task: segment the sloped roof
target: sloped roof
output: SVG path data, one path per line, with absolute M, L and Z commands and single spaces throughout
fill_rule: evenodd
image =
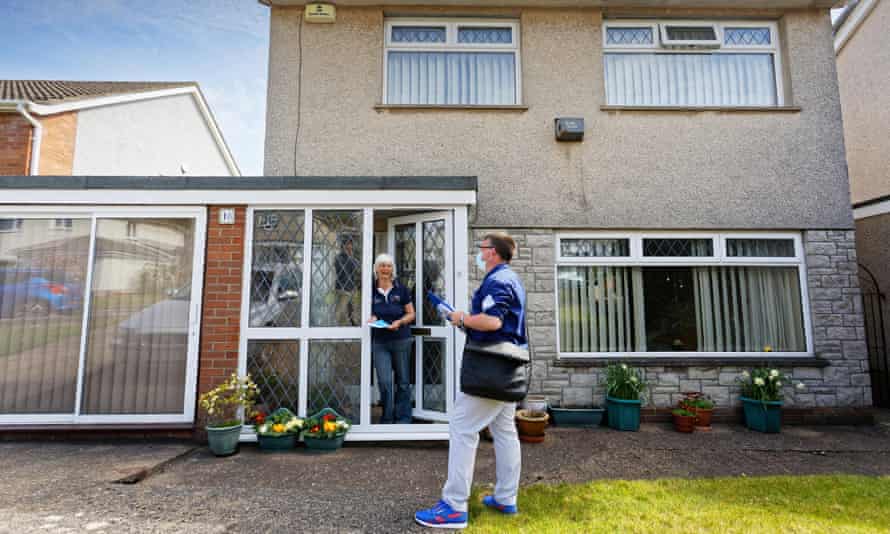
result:
M 154 82 L 136 81 L 120 82 L 98 81 L 31 80 L 0 80 L 0 100 L 24 100 L 39 104 L 51 105 L 93 98 L 106 97 L 186 87 L 197 87 L 197 82 Z

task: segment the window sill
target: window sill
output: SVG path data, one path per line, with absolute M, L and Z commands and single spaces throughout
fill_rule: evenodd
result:
M 632 356 L 634 357 L 561 357 L 553 362 L 553 366 L 570 368 L 583 367 L 604 367 L 613 363 L 623 363 L 631 366 L 642 367 L 709 367 L 732 366 L 765 366 L 788 367 L 829 367 L 830 361 L 811 356 L 797 357 L 780 356 L 776 357 L 740 356 L 663 357 L 656 356 L 648 357 Z
M 707 112 L 730 113 L 740 113 L 749 112 L 760 113 L 764 112 L 783 113 L 800 113 L 802 109 L 798 106 L 703 106 L 699 107 L 695 106 L 633 106 L 609 105 L 602 105 L 599 110 L 607 112 L 619 112 L 623 111 L 634 112 L 683 112 L 690 113 Z
M 378 111 L 452 111 L 456 110 L 463 111 L 495 111 L 524 112 L 528 110 L 528 106 L 522 105 L 442 105 L 420 104 L 415 105 L 409 104 L 375 104 L 374 109 Z

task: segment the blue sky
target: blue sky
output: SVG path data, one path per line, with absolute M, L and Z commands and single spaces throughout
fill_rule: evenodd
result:
M 254 0 L 0 0 L 0 79 L 19 79 L 198 81 L 244 175 L 262 175 L 262 169 L 268 53 L 269 9 Z

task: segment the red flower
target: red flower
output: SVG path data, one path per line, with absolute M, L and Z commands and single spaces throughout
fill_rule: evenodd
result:
M 310 432 L 314 433 L 319 431 L 319 426 L 317 425 L 310 428 Z
M 336 417 L 332 414 L 327 414 L 323 416 L 323 420 L 326 421 L 331 421 L 336 419 Z
M 267 415 L 262 412 L 260 412 L 256 414 L 254 419 L 255 419 L 256 424 L 263 424 Z

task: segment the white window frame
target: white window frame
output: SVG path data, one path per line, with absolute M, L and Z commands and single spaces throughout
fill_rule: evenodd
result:
M 556 259 L 554 273 L 554 304 L 556 312 L 556 338 L 558 358 L 563 359 L 604 358 L 625 359 L 682 357 L 686 358 L 779 357 L 814 357 L 812 321 L 807 281 L 807 269 L 801 232 L 730 232 L 636 231 L 630 232 L 592 231 L 588 232 L 569 232 L 556 234 L 554 242 Z M 598 266 L 655 267 L 676 266 L 747 266 L 798 267 L 806 352 L 701 352 L 695 351 L 645 352 L 562 352 L 560 338 L 559 273 L 560 267 Z M 712 238 L 714 255 L 707 257 L 655 257 L 643 255 L 643 239 L 650 238 Z M 561 239 L 630 239 L 630 255 L 623 257 L 566 257 L 561 254 Z M 795 257 L 727 257 L 726 252 L 726 239 L 792 239 L 794 243 Z
M 603 21 L 602 39 L 603 53 L 703 54 L 744 54 L 754 52 L 768 53 L 772 55 L 775 79 L 776 101 L 775 107 L 783 107 L 785 103 L 783 68 L 778 26 L 777 22 L 766 20 L 756 21 L 746 20 L 715 21 L 703 20 L 674 20 L 670 19 L 650 20 L 645 19 L 641 20 L 622 19 Z M 716 48 L 697 48 L 693 49 L 673 48 L 666 48 L 662 35 L 663 25 L 676 26 L 707 26 L 714 27 L 717 34 L 718 43 Z M 647 27 L 653 30 L 653 44 L 623 45 L 608 44 L 607 39 L 607 30 L 611 27 L 617 28 L 638 27 Z M 725 44 L 724 28 L 770 28 L 770 45 L 745 45 Z M 700 42 L 692 41 L 688 44 L 701 44 Z M 674 47 L 683 42 L 673 42 Z M 734 106 L 716 106 L 720 107 L 736 107 Z M 608 80 L 604 79 L 604 83 L 608 84 Z
M 2 218 L 4 220 L 8 220 L 12 221 L 12 227 L 4 227 L 0 228 L 0 233 L 12 233 L 16 232 L 21 228 L 22 224 L 22 219 L 17 217 L 8 217 L 4 215 Z
M 488 107 L 522 105 L 523 100 L 521 80 L 520 25 L 518 20 L 490 19 L 432 18 L 399 18 L 387 18 L 384 22 L 383 87 L 382 100 L 384 105 L 388 104 L 388 59 L 390 51 L 433 52 L 485 52 L 492 51 L 514 53 L 515 75 L 515 103 L 486 105 Z M 446 31 L 446 43 L 405 43 L 392 41 L 392 28 L 408 26 L 443 27 Z M 510 28 L 512 39 L 510 44 L 458 43 L 458 30 L 462 27 Z M 457 104 L 428 104 L 432 107 L 464 106 Z
M 175 207 L 155 206 L 127 206 L 121 207 L 97 206 L 5 206 L 3 210 L 12 213 L 11 217 L 23 219 L 54 219 L 58 218 L 85 219 L 90 220 L 89 246 L 86 278 L 84 283 L 83 311 L 74 409 L 72 413 L 44 414 L 0 414 L 0 424 L 21 425 L 51 425 L 64 424 L 85 425 L 194 423 L 195 417 L 196 394 L 199 357 L 199 339 L 204 271 L 205 238 L 207 233 L 206 209 L 202 207 L 180 206 Z M 92 280 L 95 261 L 97 224 L 100 219 L 115 218 L 188 218 L 194 220 L 193 263 L 188 331 L 189 335 L 182 414 L 133 414 L 81 415 L 84 382 L 86 366 L 89 317 L 92 294 Z
M 723 34 L 722 29 L 718 24 L 699 21 L 691 23 L 668 21 L 659 24 L 659 37 L 663 47 L 667 48 L 678 47 L 691 47 L 695 49 L 718 49 L 722 47 L 723 43 Z M 714 40 L 692 40 L 670 39 L 668 35 L 668 27 L 706 28 L 714 30 Z

